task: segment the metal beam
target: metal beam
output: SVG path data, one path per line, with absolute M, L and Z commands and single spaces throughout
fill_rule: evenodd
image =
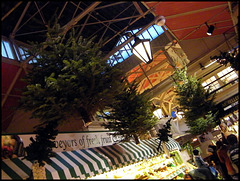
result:
M 21 73 L 23 69 L 22 67 L 20 68 L 19 68 L 16 74 L 9 87 L 7 91 L 5 97 L 4 95 L 3 99 L 1 103 L 2 108 L 3 107 L 7 99 L 15 84 Z
M 1 18 L 1 22 L 2 21 L 11 13 L 23 2 L 21 1 L 19 2 L 10 10 Z
M 133 21 L 127 26 L 123 29 L 117 33 L 103 44 L 103 46 L 107 44 L 110 41 L 120 34 L 127 30 L 127 28 L 137 21 L 141 18 L 143 17 L 140 16 Z M 111 51 L 104 57 L 107 58 L 112 55 L 117 51 L 120 49 L 132 40 L 135 38 L 133 37 L 131 37 L 123 43 L 122 44 Z M 151 11 L 161 2 L 158 2 L 158 3 L 144 13 L 145 16 L 147 14 Z M 155 18 L 153 21 L 146 26 L 145 26 L 144 30 L 145 30 L 150 26 L 155 23 Z M 136 33 L 136 36 L 143 32 L 143 29 L 141 30 L 140 31 Z
M 15 27 L 14 28 L 14 29 L 10 36 L 13 40 L 14 39 L 17 29 L 23 18 L 25 14 L 31 3 L 32 2 L 28 2 L 26 6 L 23 11 L 23 12 L 20 17 Z
M 133 1 L 133 3 L 135 7 L 138 11 L 141 16 L 145 18 L 145 16 L 141 8 L 137 2 L 135 1 Z
M 84 11 L 80 14 L 65 25 L 62 27 L 63 31 L 63 34 L 66 34 L 67 31 L 71 29 L 74 25 L 78 23 L 78 21 L 80 21 L 83 17 L 89 13 L 94 10 L 94 8 L 100 4 L 102 2 L 96 2 L 91 5 Z

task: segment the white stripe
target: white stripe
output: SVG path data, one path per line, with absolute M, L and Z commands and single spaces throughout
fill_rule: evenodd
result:
M 77 165 L 73 162 L 65 155 L 61 152 L 60 152 L 57 154 L 61 157 L 74 168 L 74 170 L 77 176 L 81 176 L 80 175 L 81 172 L 79 167 L 77 166 L 79 165 Z
M 122 164 L 123 163 L 125 162 L 122 155 L 115 151 L 112 147 L 112 146 L 107 147 L 116 155 L 120 158 Z
M 92 148 L 97 152 L 103 157 L 106 159 L 109 165 L 109 166 L 113 166 L 113 164 L 109 157 L 108 157 L 102 153 L 102 152 L 95 148 Z
M 92 163 L 92 164 L 94 168 L 94 170 L 98 171 L 99 169 L 96 162 L 91 158 L 83 152 L 80 150 L 78 150 L 79 154 L 80 154 L 85 158 L 91 163 Z M 93 176 L 91 174 L 95 175 L 94 172 L 91 172 L 90 176 Z
M 99 161 L 102 167 L 103 168 L 107 170 L 110 170 L 109 167 L 107 167 L 104 161 L 99 157 L 97 156 L 99 155 L 97 155 L 93 152 L 91 150 L 87 149 L 86 151 L 90 154 L 96 159 Z
M 136 145 L 136 144 L 132 142 L 129 142 L 125 144 L 130 147 L 128 148 L 130 149 L 134 152 L 136 153 L 138 159 L 139 157 L 139 156 L 138 152 L 134 151 L 135 150 L 131 147 L 135 147 L 137 151 L 139 148 L 137 150 Z M 140 155 L 140 158 L 143 158 L 144 156 L 141 150 L 139 151 Z M 135 144 L 135 145 L 134 146 L 134 144 Z
M 126 154 L 128 153 L 123 147 L 118 144 L 113 145 L 111 146 L 113 147 L 121 153 L 121 155 L 125 156 L 125 157 L 127 161 L 131 161 L 131 159 L 129 155 L 130 154 Z
M 1 179 L 4 180 L 5 179 L 12 180 L 12 178 L 6 173 L 2 170 L 1 171 Z
M 60 177 L 57 171 L 57 170 L 54 169 L 51 165 L 47 164 L 46 164 L 45 168 L 50 172 L 54 180 L 55 179 L 60 179 Z
M 70 155 L 76 160 L 81 163 L 81 166 L 82 164 L 86 173 L 91 173 L 91 171 L 88 165 L 88 164 L 85 163 L 85 162 L 72 152 L 69 152 Z M 83 173 L 82 173 L 84 178 L 87 176 Z
M 20 168 L 13 162 L 11 161 L 13 160 L 8 159 L 4 159 L 6 160 L 3 160 L 12 170 L 13 171 L 22 178 L 25 179 L 29 177 L 29 175 L 28 175 Z
M 64 165 L 56 158 L 52 158 L 51 160 L 55 163 L 60 167 L 61 167 L 64 172 L 66 178 L 69 179 L 67 178 L 72 178 L 72 177 L 68 168 Z
M 146 156 L 150 156 L 152 154 L 148 146 L 146 148 L 146 144 L 145 146 L 143 142 L 140 142 L 140 145 L 138 145 L 141 149 L 142 147 L 142 149 L 146 154 Z
M 151 156 L 155 156 L 157 153 L 156 146 L 151 143 L 151 142 L 147 140 L 148 141 L 144 140 L 143 139 L 144 146 L 145 144 L 147 148 L 148 147 L 150 152 L 152 152 L 151 155 Z
M 129 154 L 129 156 L 130 154 L 132 158 L 133 159 L 129 160 L 131 164 L 132 163 L 135 162 L 137 158 L 135 158 L 135 157 L 132 152 L 131 152 L 127 149 L 126 149 L 120 144 L 119 143 L 120 148 L 121 146 L 124 151 L 125 149 L 125 152 Z M 128 145 L 126 145 L 123 143 L 126 147 Z
M 105 147 L 101 147 L 101 149 L 105 151 L 110 157 L 114 159 L 115 163 L 119 165 L 123 165 L 122 164 L 118 162 L 117 158 L 108 151 Z M 116 165 L 114 165 L 114 168 L 116 168 Z

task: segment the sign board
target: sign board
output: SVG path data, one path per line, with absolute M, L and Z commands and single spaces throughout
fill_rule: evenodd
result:
M 114 133 L 112 132 L 85 132 L 83 133 L 59 133 L 54 141 L 55 145 L 55 148 L 53 148 L 53 151 L 56 152 L 70 151 L 82 149 L 111 145 L 121 140 L 121 136 L 113 136 L 108 133 Z M 31 137 L 35 138 L 35 134 L 19 134 L 18 136 L 20 137 L 23 143 L 24 147 L 28 146 L 31 143 L 30 138 Z M 3 140 L 3 136 L 2 134 L 2 138 Z M 8 137 L 10 137 L 9 134 Z

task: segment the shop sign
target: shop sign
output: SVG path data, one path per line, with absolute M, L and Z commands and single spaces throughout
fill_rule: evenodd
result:
M 53 148 L 53 151 L 56 152 L 70 151 L 89 148 L 111 145 L 120 141 L 122 137 L 118 136 L 113 136 L 108 133 L 114 133 L 112 132 L 88 132 L 86 133 L 59 133 L 54 141 L 55 145 L 55 148 Z M 35 134 L 19 134 L 20 140 L 22 140 L 23 146 L 24 147 L 28 146 L 31 143 L 30 138 L 31 137 L 35 138 Z M 10 144 L 12 144 L 11 137 L 11 135 L 2 135 L 2 146 L 6 146 L 13 147 L 15 146 Z M 20 143 L 16 143 L 14 144 L 18 144 Z

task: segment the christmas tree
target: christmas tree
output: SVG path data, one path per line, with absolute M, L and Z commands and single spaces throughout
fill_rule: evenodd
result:
M 141 95 L 137 91 L 138 84 L 134 82 L 134 83 L 125 86 L 124 90 L 122 93 L 115 96 L 115 102 L 109 105 L 110 110 L 109 114 L 104 114 L 104 118 L 108 119 L 110 122 L 103 124 L 104 127 L 115 132 L 111 135 L 119 135 L 123 137 L 123 141 L 130 141 L 130 139 L 134 137 L 136 144 L 139 144 L 139 137 L 147 133 L 151 129 L 155 126 L 158 119 L 154 116 L 152 107 L 152 103 L 149 97 Z

